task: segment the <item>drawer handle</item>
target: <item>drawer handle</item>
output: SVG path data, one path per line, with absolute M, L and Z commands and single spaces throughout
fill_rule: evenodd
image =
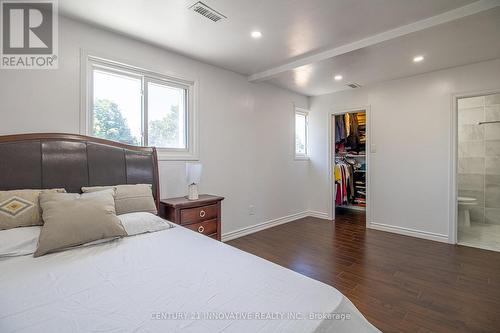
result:
M 198 228 L 198 232 L 201 233 L 203 233 L 205 229 L 204 228 L 203 226 L 199 226 Z
M 206 213 L 204 210 L 201 210 L 199 214 L 199 215 L 201 218 L 205 217 Z

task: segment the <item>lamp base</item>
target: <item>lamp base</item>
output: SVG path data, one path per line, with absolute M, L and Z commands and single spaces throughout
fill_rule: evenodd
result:
M 198 189 L 198 185 L 196 184 L 192 184 L 188 186 L 188 197 L 187 195 L 188 200 L 198 200 L 199 198 Z

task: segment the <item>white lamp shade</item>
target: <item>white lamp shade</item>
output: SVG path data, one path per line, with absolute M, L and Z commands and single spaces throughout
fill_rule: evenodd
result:
M 186 179 L 188 184 L 199 184 L 201 179 L 202 165 L 201 163 L 186 163 Z

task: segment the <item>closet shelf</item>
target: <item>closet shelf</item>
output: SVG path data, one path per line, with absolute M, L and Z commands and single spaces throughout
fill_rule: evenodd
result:
M 336 152 L 335 157 L 347 157 L 351 158 L 364 157 L 362 158 L 366 157 L 366 154 L 358 154 L 342 153 L 337 153 Z
M 360 211 L 364 211 L 366 210 L 366 206 L 365 205 L 351 204 L 349 205 L 343 205 L 338 207 L 340 207 L 348 209 Z

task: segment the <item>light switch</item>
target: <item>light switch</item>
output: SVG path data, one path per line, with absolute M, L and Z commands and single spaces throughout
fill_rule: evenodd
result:
M 372 153 L 376 153 L 377 149 L 376 145 L 375 144 L 371 144 L 370 148 L 370 152 Z

